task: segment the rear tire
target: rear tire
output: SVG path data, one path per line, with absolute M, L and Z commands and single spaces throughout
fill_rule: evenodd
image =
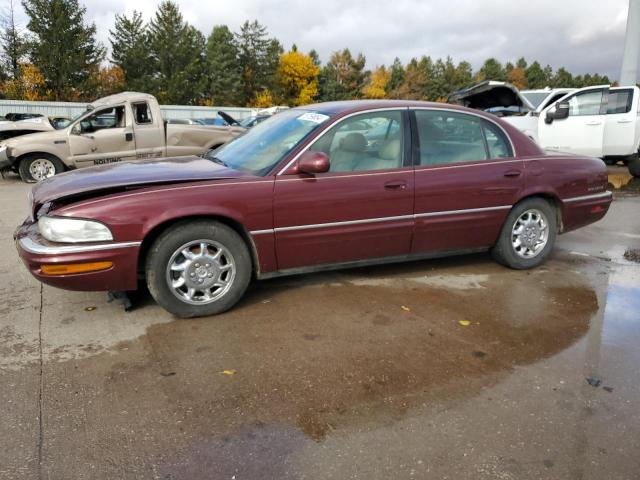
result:
M 628 165 L 628 169 L 631 175 L 635 177 L 640 177 L 640 157 L 638 156 L 633 157 L 635 158 L 630 159 Z
M 231 228 L 219 222 L 198 220 L 181 222 L 161 234 L 150 248 L 146 262 L 146 280 L 149 291 L 158 304 L 177 317 L 186 318 L 219 314 L 233 307 L 243 295 L 251 279 L 252 267 L 251 257 L 246 244 L 240 235 Z
M 548 201 L 541 198 L 529 198 L 519 203 L 512 208 L 503 226 L 498 241 L 492 250 L 492 255 L 496 261 L 510 268 L 517 269 L 527 269 L 535 267 L 543 263 L 551 253 L 557 234 L 556 210 Z
M 55 156 L 42 153 L 44 154 L 30 154 L 23 157 L 20 161 L 18 169 L 18 173 L 23 181 L 29 183 L 35 183 L 51 177 L 64 171 L 64 164 Z

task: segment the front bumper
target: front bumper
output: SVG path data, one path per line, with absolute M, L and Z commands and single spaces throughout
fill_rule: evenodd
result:
M 19 255 L 32 275 L 43 283 L 67 290 L 88 291 L 120 291 L 133 290 L 137 288 L 137 272 L 138 258 L 141 242 L 128 242 L 85 244 L 61 244 L 49 242 L 40 235 L 36 224 L 27 221 L 17 229 L 14 235 L 17 250 Z M 93 272 L 59 275 L 47 275 L 42 272 L 42 265 L 93 263 L 91 262 L 112 262 L 113 266 L 107 269 Z
M 3 149 L 5 150 L 0 150 L 0 170 L 8 168 L 12 166 L 13 162 L 11 161 L 7 155 L 7 149 Z

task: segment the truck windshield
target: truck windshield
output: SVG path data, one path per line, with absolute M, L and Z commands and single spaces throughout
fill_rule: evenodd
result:
M 331 117 L 320 113 L 295 109 L 279 113 L 262 122 L 231 142 L 215 150 L 208 152 L 204 157 L 233 169 L 247 171 L 260 176 L 265 175 L 307 136 Z

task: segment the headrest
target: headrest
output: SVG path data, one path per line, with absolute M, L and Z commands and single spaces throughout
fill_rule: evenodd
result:
M 391 161 L 392 160 L 396 161 L 400 158 L 401 148 L 401 144 L 400 139 L 394 139 L 387 142 L 380 151 L 379 154 L 380 158 Z
M 352 132 L 347 135 L 341 140 L 340 145 L 340 149 L 345 151 L 354 152 L 362 152 L 365 150 L 367 143 L 366 139 L 362 133 Z

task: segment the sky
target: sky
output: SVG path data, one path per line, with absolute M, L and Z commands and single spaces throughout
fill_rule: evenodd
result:
M 294 42 L 302 51 L 317 50 L 323 62 L 327 61 L 333 51 L 347 47 L 354 53 L 361 52 L 366 56 L 368 69 L 383 64 L 389 65 L 397 56 L 405 63 L 412 58 L 426 54 L 434 58 L 450 56 L 456 61 L 467 60 L 477 69 L 486 58 L 495 57 L 502 61 L 514 61 L 521 56 L 556 68 L 563 66 L 575 74 L 595 72 L 609 75 L 611 79 L 618 79 L 620 72 L 628 4 L 628 0 L 332 0 L 303 1 L 278 0 L 177 0 L 185 19 L 207 35 L 215 25 L 225 24 L 235 31 L 246 20 L 257 20 L 268 28 L 269 34 L 279 39 L 288 50 Z M 96 23 L 99 41 L 108 46 L 109 30 L 113 25 L 115 13 L 130 14 L 135 8 L 150 19 L 161 0 L 80 0 L 87 8 L 87 20 Z

